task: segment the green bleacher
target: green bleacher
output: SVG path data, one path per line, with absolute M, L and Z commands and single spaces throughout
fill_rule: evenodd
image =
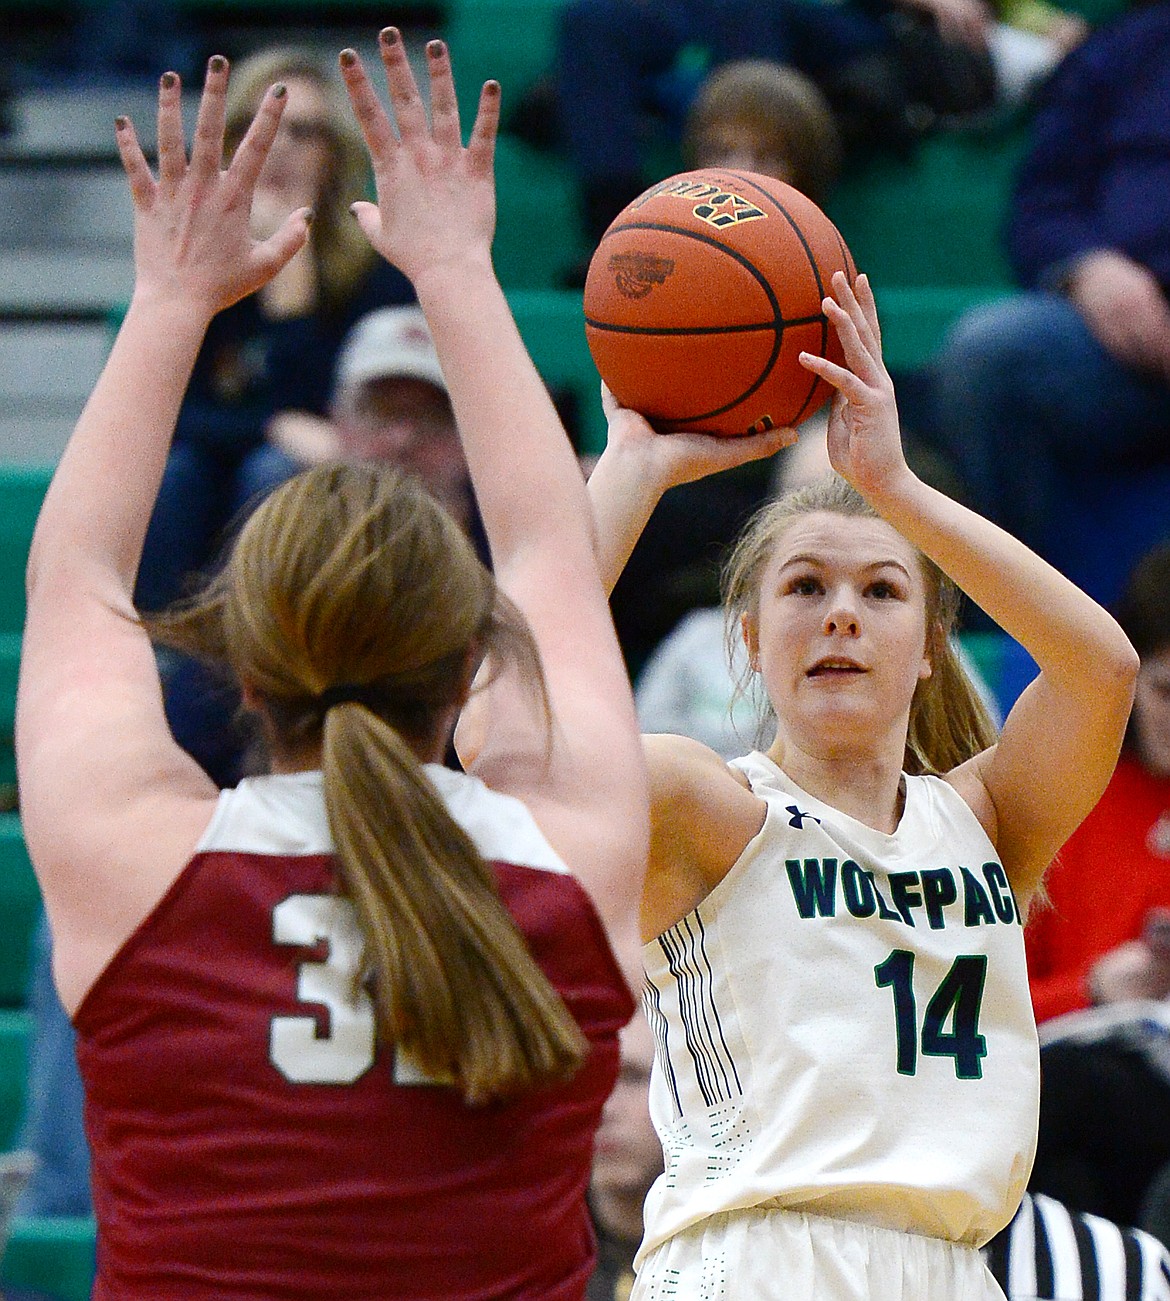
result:
M 0 1270 L 0 1298 L 4 1284 L 38 1291 L 63 1301 L 89 1301 L 95 1266 L 96 1233 L 93 1221 L 84 1217 L 27 1217 L 14 1219 Z

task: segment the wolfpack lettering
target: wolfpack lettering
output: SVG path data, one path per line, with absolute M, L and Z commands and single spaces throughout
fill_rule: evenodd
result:
M 786 860 L 784 865 L 798 916 L 805 920 L 836 917 L 839 904 L 852 918 L 863 919 L 874 916 L 910 927 L 922 924 L 937 931 L 949 924 L 970 927 L 1021 922 L 1019 910 L 1004 869 L 997 861 L 983 863 L 979 876 L 966 867 L 890 873 L 885 883 L 888 899 L 872 873 L 851 860 L 807 858 Z

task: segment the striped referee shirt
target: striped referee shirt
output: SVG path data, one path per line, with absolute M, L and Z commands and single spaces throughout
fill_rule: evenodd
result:
M 1101 1217 L 1069 1211 L 1062 1203 L 1041 1194 L 1026 1195 L 1014 1219 L 985 1248 L 987 1264 L 1010 1301 L 1170 1301 L 1170 1254 L 1157 1238 L 1136 1228 L 1123 1228 Z

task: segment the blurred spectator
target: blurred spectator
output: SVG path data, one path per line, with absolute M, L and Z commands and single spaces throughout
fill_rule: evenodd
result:
M 239 143 L 265 90 L 278 80 L 287 86 L 287 108 L 256 188 L 252 222 L 257 236 L 268 235 L 292 211 L 308 205 L 316 212 L 310 242 L 269 285 L 216 316 L 200 353 L 179 420 L 158 503 L 147 538 L 136 596 L 141 608 L 157 611 L 181 594 L 188 575 L 212 565 L 226 529 L 252 501 L 293 472 L 325 422 L 336 356 L 345 334 L 355 321 L 375 307 L 410 301 L 414 294 L 405 278 L 373 253 L 347 209 L 354 200 L 366 197 L 370 177 L 363 145 L 333 70 L 310 51 L 290 48 L 259 52 L 233 69 L 229 92 L 227 139 L 231 148 Z
M 35 1163 L 17 1201 L 14 1213 L 26 1216 L 71 1217 L 91 1215 L 90 1156 L 83 1121 L 83 1091 L 76 1059 L 73 1027 L 63 1008 L 52 977 L 51 935 L 46 915 L 42 909 L 33 938 L 28 1006 L 33 1025 L 26 1071 L 26 1111 L 17 1141 L 19 1148 L 34 1155 Z
M 1170 1236 L 1170 1184 L 1163 1188 L 1156 1208 L 1150 1189 L 1170 1159 L 1170 544 L 1162 544 L 1138 563 L 1118 607 L 1118 618 L 1142 658 L 1130 726 L 1117 770 L 1099 803 L 1063 849 L 1047 878 L 1052 907 L 1030 920 L 1027 935 L 1033 999 L 1042 1031 L 1042 1082 L 1038 1149 L 1030 1186 L 1076 1208 Z
M 586 1293 L 586 1301 L 627 1301 L 633 1281 L 632 1261 L 643 1234 L 643 1205 L 651 1184 L 663 1170 L 662 1150 L 649 1113 L 648 1090 L 655 1043 L 645 1016 L 639 1010 L 620 1033 L 620 1065 L 618 1079 L 604 1109 L 596 1137 L 589 1200 L 598 1239 L 598 1263 Z
M 1170 0 L 1150 0 L 1092 33 L 1057 68 L 1035 113 L 1033 149 L 1021 169 L 1008 229 L 1008 248 L 1024 291 L 973 310 L 957 324 L 935 365 L 936 432 L 965 481 L 972 505 L 1054 560 L 1099 599 L 1112 604 L 1127 570 L 1140 553 L 1170 530 L 1170 301 L 1170 115 Z
M 811 77 L 826 94 L 849 150 L 904 149 L 940 120 L 987 109 L 996 101 L 995 74 L 987 39 L 991 16 L 982 0 L 849 0 L 839 4 L 811 4 L 798 0 L 656 0 L 571 0 L 562 13 L 555 77 L 555 109 L 568 155 L 581 183 L 586 240 L 594 245 L 617 212 L 646 186 L 646 121 L 665 118 L 668 138 L 676 141 L 704 71 L 731 61 L 762 58 L 790 65 Z
M 347 336 L 338 355 L 328 419 L 301 422 L 293 470 L 332 459 L 390 462 L 414 473 L 467 531 L 486 561 L 487 549 L 442 372 L 421 310 L 414 305 L 378 309 L 359 320 Z M 166 697 L 167 715 L 175 736 L 221 786 L 231 785 L 259 762 L 250 748 L 257 744 L 233 686 L 193 661 L 181 658 L 169 672 Z
M 1035 912 L 1026 933 L 1032 994 L 1038 1021 L 1091 1005 L 1170 996 L 1170 543 L 1150 551 L 1135 568 L 1115 613 L 1142 660 L 1129 729 L 1115 775 L 1097 805 L 1067 843 L 1046 878 L 1050 907 Z
M 115 85 L 146 76 L 153 79 L 169 68 L 185 78 L 195 72 L 197 44 L 188 6 L 181 0 L 58 0 L 53 4 L 24 4 L 12 10 L 0 34 L 5 66 L 0 80 L 10 79 L 15 87 L 34 87 Z
M 350 333 L 339 357 L 331 409 L 331 457 L 344 460 L 389 462 L 414 473 L 487 553 L 476 514 L 469 473 L 458 436 L 443 374 L 421 308 L 405 306 L 383 309 L 364 317 Z
M 841 169 L 842 145 L 835 121 L 826 99 L 813 81 L 792 67 L 766 59 L 746 59 L 723 64 L 703 80 L 689 110 L 682 139 L 683 160 L 689 168 L 725 167 L 753 171 L 781 179 L 823 206 Z

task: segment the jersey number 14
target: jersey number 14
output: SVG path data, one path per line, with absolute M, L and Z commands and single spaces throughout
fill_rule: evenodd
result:
M 953 1058 L 956 1077 L 960 1079 L 979 1079 L 982 1075 L 982 1059 L 987 1053 L 985 1037 L 977 1030 L 986 975 L 987 959 L 985 955 L 959 955 L 925 1006 L 919 1035 L 913 980 L 915 953 L 905 950 L 895 950 L 874 969 L 876 986 L 891 989 L 893 994 L 896 1038 L 896 1068 L 901 1075 L 917 1074 L 919 1043 L 923 1055 Z

